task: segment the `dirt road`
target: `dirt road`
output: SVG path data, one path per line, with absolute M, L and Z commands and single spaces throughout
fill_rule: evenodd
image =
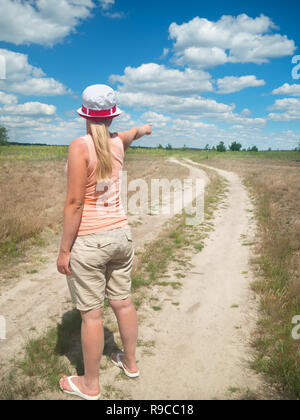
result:
M 118 387 L 123 388 L 134 400 L 147 399 L 201 399 L 228 398 L 233 396 L 229 389 L 242 392 L 248 389 L 258 393 L 263 385 L 262 380 L 247 367 L 251 352 L 249 341 L 256 322 L 257 306 L 249 287 L 252 277 L 249 266 L 250 250 L 248 246 L 243 246 L 244 242 L 251 242 L 255 234 L 255 223 L 252 212 L 253 208 L 245 188 L 237 175 L 217 169 L 217 172 L 229 181 L 229 193 L 226 204 L 216 212 L 215 231 L 211 233 L 202 252 L 193 257 L 193 269 L 186 273 L 183 290 L 165 291 L 163 311 L 153 312 L 150 306 L 142 309 L 142 316 L 146 321 L 141 325 L 140 338 L 145 342 L 154 341 L 153 356 L 137 351 L 142 377 L 133 382 L 118 380 Z M 37 333 L 49 325 L 50 320 L 54 325 L 70 307 L 70 303 L 65 303 L 70 296 L 64 278 L 57 273 L 53 263 L 58 247 L 58 238 L 51 248 L 45 251 L 51 262 L 45 266 L 38 276 L 27 275 L 14 287 L 3 292 L 0 298 L 0 313 L 6 316 L 8 327 L 7 340 L 0 343 L 1 361 L 9 359 L 16 353 L 20 352 L 27 337 L 33 333 L 31 328 L 36 328 Z M 142 248 L 144 242 L 153 239 L 153 234 L 158 231 L 164 220 L 159 216 L 144 216 L 141 225 L 133 229 L 138 248 Z M 191 176 L 203 178 L 208 183 L 207 174 L 191 161 L 180 162 L 172 160 L 174 164 L 181 164 L 189 167 Z M 102 386 L 113 384 L 119 370 L 111 366 L 102 376 Z
M 240 178 L 236 174 L 217 169 L 218 173 L 229 181 L 229 192 L 226 205 L 219 209 L 215 222 L 215 230 L 210 236 L 203 251 L 195 256 L 192 262 L 194 267 L 183 281 L 184 285 L 183 290 L 173 292 L 172 301 L 181 303 L 179 307 L 167 301 L 162 311 L 152 319 L 151 326 L 144 328 L 141 333 L 145 340 L 155 340 L 154 357 L 140 357 L 142 376 L 136 383 L 126 383 L 126 388 L 131 394 L 134 400 L 145 399 L 213 399 L 242 398 L 247 390 L 262 395 L 264 386 L 262 379 L 251 370 L 248 364 L 252 352 L 249 342 L 256 323 L 257 306 L 250 288 L 252 277 L 249 266 L 250 248 L 244 244 L 253 240 L 256 227 L 252 212 L 253 206 Z

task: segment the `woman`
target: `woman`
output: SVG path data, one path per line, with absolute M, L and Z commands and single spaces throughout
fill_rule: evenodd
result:
M 123 370 L 127 376 L 134 378 L 140 376 L 135 357 L 138 329 L 136 311 L 130 297 L 131 287 L 131 272 L 134 253 L 131 233 L 125 212 L 122 207 L 120 195 L 120 173 L 123 167 L 124 153 L 130 146 L 133 141 L 152 133 L 152 125 L 147 125 L 113 135 L 108 131 L 113 119 L 122 113 L 116 106 L 116 95 L 110 87 L 103 85 L 89 86 L 84 92 L 82 108 L 77 111 L 87 122 L 87 135 L 72 142 L 69 148 L 68 165 L 68 190 L 64 214 L 64 230 L 57 264 L 59 272 L 67 277 L 72 299 L 82 318 L 82 343 L 85 371 L 84 377 L 61 378 L 60 387 L 64 392 L 89 400 L 98 400 L 101 395 L 99 381 L 99 368 L 104 346 L 104 335 L 102 318 L 105 296 L 107 297 L 117 319 L 125 353 L 112 354 L 112 362 Z

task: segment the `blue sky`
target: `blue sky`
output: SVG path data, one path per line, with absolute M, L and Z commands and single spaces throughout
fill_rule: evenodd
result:
M 97 83 L 109 84 L 117 90 L 119 104 L 124 113 L 113 125 L 114 130 L 122 130 L 148 122 L 153 122 L 154 132 L 153 137 L 140 140 L 137 144 L 151 146 L 170 143 L 175 146 L 203 147 L 207 144 L 214 145 L 223 140 L 227 144 L 238 140 L 245 148 L 256 144 L 262 149 L 294 149 L 300 140 L 300 79 L 292 78 L 292 71 L 297 62 L 299 39 L 299 16 L 300 6 L 297 1 L 219 1 L 209 2 L 168 0 L 147 2 L 132 0 L 0 0 L 0 78 L 4 60 L 6 64 L 6 78 L 0 81 L 0 123 L 8 127 L 11 141 L 54 144 L 68 144 L 77 137 L 84 134 L 85 122 L 74 113 L 81 103 L 81 94 L 86 86 Z

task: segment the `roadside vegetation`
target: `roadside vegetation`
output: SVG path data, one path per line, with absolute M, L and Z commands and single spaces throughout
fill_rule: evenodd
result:
M 260 239 L 257 245 L 257 251 L 258 257 L 253 260 L 253 264 L 257 269 L 258 279 L 252 288 L 261 295 L 262 317 L 259 324 L 259 333 L 255 343 L 258 353 L 254 366 L 259 371 L 264 373 L 291 398 L 300 399 L 300 341 L 295 340 L 292 336 L 292 329 L 296 326 L 292 324 L 293 317 L 300 315 L 300 216 L 299 212 L 300 194 L 299 184 L 300 180 L 299 168 L 282 168 L 278 171 L 263 171 L 247 174 L 246 179 L 246 184 L 250 189 L 256 205 L 256 212 L 260 229 Z

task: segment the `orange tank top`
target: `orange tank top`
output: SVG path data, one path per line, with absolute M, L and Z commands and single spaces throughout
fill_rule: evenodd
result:
M 91 135 L 87 135 L 81 138 L 88 144 L 89 156 L 88 175 L 83 212 L 81 222 L 77 236 L 82 236 L 100 232 L 108 231 L 128 226 L 128 220 L 121 201 L 121 181 L 124 159 L 124 146 L 122 141 L 116 134 L 111 136 L 110 143 L 113 170 L 111 179 L 106 181 L 101 181 L 97 183 L 95 175 L 98 161 L 93 139 Z

